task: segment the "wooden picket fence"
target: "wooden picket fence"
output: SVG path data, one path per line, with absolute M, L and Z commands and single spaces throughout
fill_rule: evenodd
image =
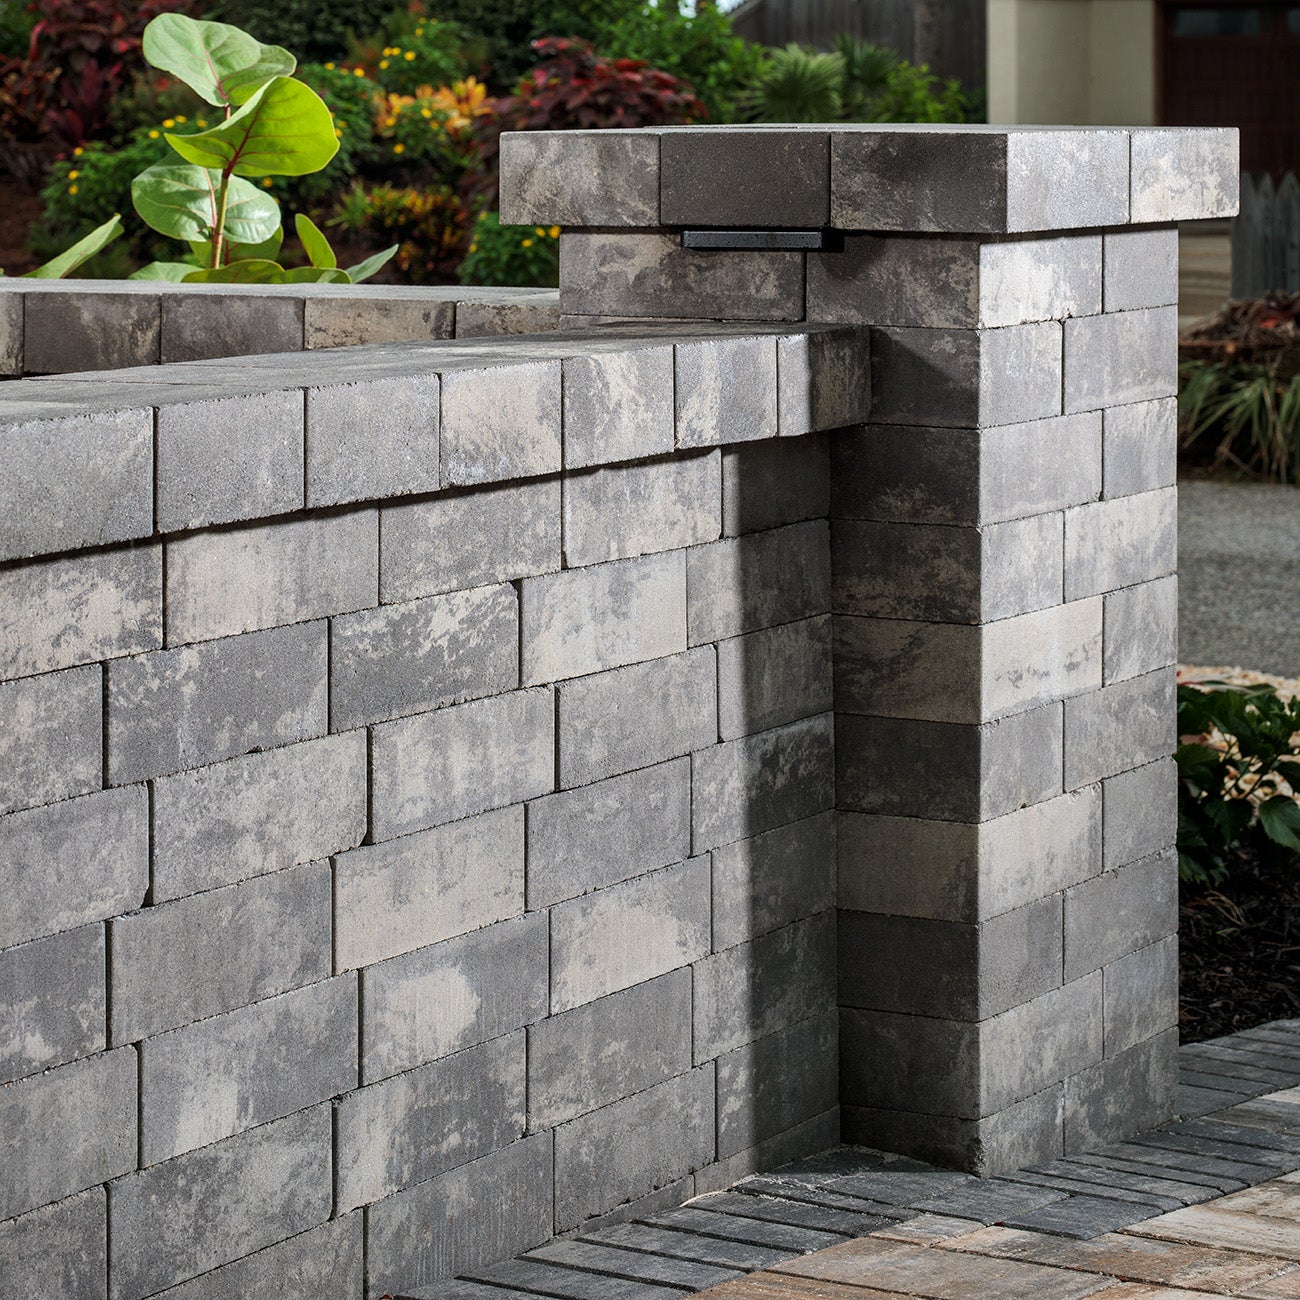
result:
M 1231 234 L 1231 294 L 1233 298 L 1256 297 L 1271 291 L 1300 292 L 1300 183 L 1294 173 L 1288 173 L 1276 186 L 1269 175 L 1258 178 L 1242 173 L 1240 212 L 1233 220 Z

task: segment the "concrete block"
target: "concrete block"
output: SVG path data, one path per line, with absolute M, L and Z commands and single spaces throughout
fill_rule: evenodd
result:
M 1178 301 L 1178 230 L 1172 226 L 1164 229 L 1113 230 L 1105 233 L 1105 310 L 1109 312 L 1176 305 Z
M 312 295 L 304 303 L 304 349 L 339 348 L 405 341 L 449 339 L 456 333 L 457 304 L 452 299 L 426 298 L 387 298 L 352 294 L 345 290 L 336 297 Z
M 362 1081 L 368 1084 L 501 1036 L 539 1020 L 547 1014 L 547 988 L 549 977 L 548 923 L 542 912 L 496 924 L 368 967 L 362 973 Z
M 1177 436 L 1177 406 L 1175 398 L 1163 399 L 1110 408 L 1103 413 L 1104 429 L 1104 495 L 1114 497 L 1172 487 L 1176 482 Z
M 24 296 L 20 293 L 11 291 L 0 295 L 0 375 L 7 377 L 20 377 L 24 370 Z
M 110 935 L 111 999 L 110 1030 L 113 1044 L 129 1043 L 326 978 L 330 974 L 331 884 L 328 863 L 314 863 L 154 907 L 112 920 Z
M 868 418 L 871 405 L 870 378 L 870 334 L 866 329 L 823 329 L 777 338 L 778 368 L 779 436 L 788 437 L 860 423 Z
M 525 684 L 552 682 L 668 655 L 686 649 L 687 595 L 687 560 L 683 551 L 628 559 L 525 580 L 521 583 L 522 677 Z
M 649 1193 L 708 1163 L 714 1158 L 714 1071 L 711 1063 L 561 1126 L 555 1131 L 555 1228 L 562 1232 L 623 1202 Z
M 0 1224 L 0 1291 L 9 1296 L 39 1295 L 41 1290 L 55 1285 L 62 1300 L 103 1300 L 107 1265 L 105 1190 L 98 1187 Z
M 1065 705 L 1065 787 L 1069 790 L 1169 756 L 1176 743 L 1175 675 L 1172 667 L 1109 685 L 1097 691 L 1068 700 Z
M 254 750 L 310 739 L 325 734 L 327 721 L 326 624 L 321 622 L 268 630 L 111 661 L 107 670 L 107 708 L 108 716 L 107 779 L 115 785 L 209 764 Z
M 766 441 L 724 448 L 722 454 L 722 502 L 723 534 L 730 537 L 829 516 L 830 490 L 830 443 L 825 435 L 814 435 L 794 441 Z
M 691 1070 L 691 975 L 684 968 L 543 1020 L 529 1031 L 528 1127 L 534 1131 L 554 1126 L 630 1096 Z
M 689 858 L 691 842 L 691 764 L 684 756 L 661 765 L 543 797 L 528 805 L 527 850 L 527 898 L 529 909 L 540 908 Z
M 110 1300 L 138 1300 L 321 1225 L 331 1214 L 331 1108 L 325 1104 L 258 1127 L 213 1145 L 127 1176 L 114 1185 L 110 1206 Z
M 987 242 L 979 244 L 979 314 L 977 324 L 984 327 L 1008 326 L 1031 322 L 1091 315 L 1103 310 L 1103 235 L 1072 236 L 1042 239 Z
M 435 491 L 439 488 L 439 378 L 435 375 L 412 374 L 308 389 L 306 393 L 306 502 L 309 507 Z
M 636 464 L 600 468 L 566 477 L 563 496 L 565 562 L 576 567 L 707 543 L 718 538 L 721 531 L 721 453 L 717 451 Z
M 153 786 L 153 901 L 160 902 L 323 858 L 359 844 L 367 831 L 365 733 L 358 731 L 249 755 L 210 767 L 157 779 Z
M 7 722 L 0 734 L 0 813 L 22 810 L 78 795 L 100 788 L 102 772 L 102 671 L 97 664 L 9 682 L 0 682 L 0 716 Z
M 872 328 L 872 421 L 876 423 L 946 427 L 991 426 L 1023 422 L 1061 414 L 1061 324 L 1045 322 L 991 330 Z
M 1049 704 L 979 726 L 839 714 L 835 740 L 838 806 L 850 810 L 908 817 L 927 817 L 972 822 L 992 819 L 1061 793 L 1062 719 L 1061 704 Z M 936 789 L 932 774 L 943 771 L 944 783 Z
M 826 613 L 831 605 L 831 558 L 828 528 L 824 520 L 811 521 L 728 539 L 690 550 L 687 555 L 690 644 L 697 645 Z
M 539 1134 L 381 1200 L 367 1210 L 367 1260 L 372 1288 L 391 1293 L 416 1293 L 450 1276 L 512 1256 L 549 1239 L 553 1231 L 553 1167 L 551 1134 Z
M 676 438 L 678 448 L 710 446 L 775 437 L 778 431 L 777 341 L 773 336 L 723 337 L 678 343 L 675 348 Z
M 697 853 L 809 817 L 835 806 L 833 717 L 827 713 L 698 751 L 692 758 L 692 846 Z
M 163 363 L 301 351 L 304 344 L 304 304 L 303 297 L 229 293 L 170 293 L 162 295 L 162 322 L 161 359 Z
M 381 725 L 372 732 L 371 834 L 375 840 L 384 840 L 545 794 L 554 789 L 554 709 L 550 691 L 517 691 Z
M 301 508 L 304 503 L 303 392 L 295 389 L 160 405 L 157 416 L 157 516 L 159 531 L 174 531 L 273 515 Z
M 335 965 L 339 971 L 365 966 L 448 939 L 520 914 L 523 910 L 524 832 L 522 808 L 509 808 L 383 844 L 362 846 L 336 858 L 335 899 L 336 920 Z
M 212 639 L 345 613 L 377 604 L 378 598 L 378 513 L 372 510 L 333 516 L 316 516 L 216 532 L 206 531 L 167 542 L 166 601 L 167 638 L 170 645 Z
M 522 1135 L 525 1119 L 525 1034 L 521 1031 L 346 1094 L 337 1107 L 337 1210 L 348 1210 L 368 1203 L 500 1150 Z
M 1176 568 L 1177 493 L 1173 488 L 1093 503 L 1065 511 L 1065 594 L 1067 600 L 1114 590 L 1172 574 Z
M 567 231 L 560 239 L 560 301 L 562 313 L 640 318 L 679 318 L 742 321 L 802 320 L 804 313 L 804 255 L 792 252 L 721 253 L 683 249 L 677 236 L 656 232 L 643 233 Z
M 1233 216 L 1237 213 L 1239 194 L 1239 162 L 1238 133 L 1234 127 L 1214 129 L 1144 128 L 1131 131 L 1131 220 L 1135 223 L 1171 222 Z
M 501 209 L 503 223 L 578 226 L 655 226 L 659 224 L 660 186 L 660 139 L 657 134 L 623 130 L 585 132 L 571 138 L 551 134 L 509 132 L 501 140 Z
M 0 1083 L 6 1083 L 104 1050 L 106 1043 L 106 976 L 104 931 L 101 925 L 89 925 L 0 952 Z
M 730 740 L 832 710 L 831 619 L 826 614 L 810 619 L 779 625 L 718 643 L 718 698 L 719 734 L 723 740 Z
M 558 472 L 561 467 L 561 363 L 557 360 L 524 362 L 445 371 L 441 380 L 441 482 L 444 486 L 475 484 Z
M 143 408 L 0 424 L 0 463 L 6 468 L 2 483 L 8 500 L 23 500 L 22 511 L 8 511 L 0 521 L 0 561 L 106 544 L 149 536 L 153 529 L 153 411 Z
M 1069 981 L 1176 933 L 1178 909 L 1176 856 L 1172 850 L 1164 850 L 1124 867 L 1106 872 L 1065 892 L 1065 976 Z
M 1177 827 L 1177 770 L 1172 758 L 1163 758 L 1157 762 L 1122 773 L 1102 782 L 1105 824 L 1105 868 L 1110 870 L 1166 848 L 1175 842 Z
M 29 676 L 103 659 L 155 649 L 162 645 L 162 547 L 143 546 L 95 552 L 75 557 L 46 560 L 0 570 L 0 679 Z
M 832 530 L 833 606 L 836 613 L 920 621 L 983 624 L 1050 607 L 1062 599 L 1062 516 L 1051 514 L 1007 521 L 977 530 L 937 526 L 838 520 Z M 1087 590 L 1066 591 L 1067 599 L 1094 594 Z
M 1176 1112 L 1177 1080 L 1177 1029 L 1171 1029 L 1065 1080 L 1064 1148 L 1067 1155 L 1090 1151 L 1147 1131 L 1171 1119 Z
M 0 916 L 0 949 L 107 918 L 141 905 L 149 885 L 149 817 L 147 791 L 139 785 L 130 789 L 100 792 L 71 801 L 0 818 L 0 891 L 7 902 Z
M 835 968 L 835 917 L 829 910 L 704 958 L 695 966 L 694 1049 L 696 1063 L 717 1057 L 803 1020 L 836 1005 Z
M 334 618 L 331 627 L 331 727 L 338 729 L 391 719 L 513 689 L 519 685 L 519 628 L 518 595 L 509 584 L 425 598 Z
M 838 1017 L 833 1009 L 722 1055 L 717 1062 L 718 1155 L 723 1158 L 757 1145 L 834 1108 L 838 1101 Z
M 717 740 L 717 676 L 715 655 L 710 647 L 701 648 L 561 683 L 556 690 L 560 786 L 572 787 L 681 756 Z
M 1113 313 L 1067 321 L 1064 326 L 1064 411 L 1069 413 L 1169 397 L 1177 393 L 1177 307 L 1163 307 Z
M 1177 660 L 1177 577 L 1171 576 L 1109 593 L 1105 598 L 1105 678 L 1108 683 L 1170 666 Z
M 673 378 L 674 356 L 672 345 L 630 348 L 626 351 L 567 357 L 563 360 L 564 467 L 576 468 L 666 453 L 674 449 Z
M 26 295 L 24 330 L 24 370 L 28 375 L 58 374 L 119 369 L 157 364 L 160 358 L 160 298 L 156 295 L 97 291 L 78 293 L 30 293 Z
M 380 597 L 384 602 L 400 601 L 560 570 L 560 482 L 556 479 L 511 485 L 382 508 Z
M 528 300 L 499 302 L 459 301 L 456 307 L 456 337 L 460 339 L 508 335 L 518 335 L 554 331 L 565 327 L 560 316 L 558 290 L 529 291 Z
M 0 1185 L 0 1219 L 12 1218 L 123 1174 L 136 1166 L 136 1052 L 126 1049 L 83 1059 L 0 1088 L 0 1155 L 7 1175 Z
M 1178 1019 L 1178 939 L 1173 935 L 1120 958 L 1103 968 L 1105 1048 L 1107 1057 L 1112 1057 L 1176 1026 Z

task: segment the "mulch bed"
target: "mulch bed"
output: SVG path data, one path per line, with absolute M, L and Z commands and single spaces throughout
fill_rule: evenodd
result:
M 1230 301 L 1215 315 L 1197 323 L 1183 332 L 1179 341 L 1180 360 L 1200 360 L 1232 364 L 1253 362 L 1275 368 L 1280 379 L 1288 379 L 1300 370 L 1300 293 L 1275 292 L 1261 298 Z

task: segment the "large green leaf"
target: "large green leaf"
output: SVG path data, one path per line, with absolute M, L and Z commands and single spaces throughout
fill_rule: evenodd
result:
M 1266 835 L 1275 843 L 1293 850 L 1300 850 L 1300 807 L 1293 798 L 1277 795 L 1260 804 L 1258 811 L 1260 823 Z
M 277 76 L 287 76 L 296 69 L 295 56 L 281 47 L 264 45 L 236 27 L 217 22 L 192 19 L 178 13 L 165 13 L 154 18 L 144 30 L 143 55 L 151 65 L 178 78 L 211 105 L 242 105 L 257 89 Z
M 314 267 L 302 267 L 284 271 L 283 283 L 313 283 L 346 284 L 352 283 L 346 272 L 336 268 Z
M 288 77 L 277 77 L 256 91 L 248 101 L 225 121 L 207 131 L 192 135 L 166 134 L 169 145 L 187 161 L 201 167 L 232 172 L 239 176 L 302 175 L 321 170 L 339 149 L 331 114 L 323 100 L 305 84 Z
M 165 235 L 185 241 L 201 241 L 208 239 L 217 217 L 217 199 L 220 175 L 204 167 L 175 163 L 162 163 L 148 168 L 132 181 L 132 199 L 137 212 L 149 226 Z M 232 177 L 228 187 L 225 232 L 227 239 L 243 244 L 258 244 L 273 237 L 280 224 L 280 213 L 277 201 L 263 190 L 237 177 Z
M 300 213 L 295 215 L 295 229 L 313 268 L 333 269 L 337 267 L 337 258 L 326 237 L 309 217 Z
M 284 283 L 285 271 L 278 263 L 264 259 L 249 259 L 232 263 L 216 269 L 198 270 L 186 277 L 185 283 Z
M 278 260 L 284 237 L 283 227 L 278 225 L 270 237 L 257 243 L 243 243 L 227 240 L 224 247 L 225 261 L 234 261 L 254 259 L 263 260 Z M 211 242 L 207 240 L 190 240 L 189 245 L 198 266 L 206 267 L 210 266 L 212 254 Z
M 397 252 L 400 245 L 394 244 L 388 248 L 370 256 L 346 271 L 352 283 L 358 283 L 372 276 L 386 264 Z
M 199 268 L 192 262 L 155 261 L 135 271 L 127 277 L 132 280 L 157 281 L 180 283 Z
M 123 233 L 120 215 L 115 215 L 56 257 L 26 274 L 25 278 L 57 279 L 68 275 Z

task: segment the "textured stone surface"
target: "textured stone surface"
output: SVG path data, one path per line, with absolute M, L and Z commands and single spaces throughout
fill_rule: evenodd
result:
M 979 315 L 977 323 L 985 328 L 1096 314 L 1102 309 L 1103 250 L 1101 236 L 1091 235 L 980 243 L 979 248 Z M 1104 265 L 1109 274 L 1109 257 Z
M 163 363 L 249 355 L 262 355 L 301 351 L 304 339 L 304 304 L 302 298 L 230 292 L 219 294 L 164 294 L 162 298 L 162 326 L 161 359 Z
M 1177 826 L 1176 767 L 1172 759 L 1164 758 L 1157 762 L 1125 772 L 1102 782 L 1105 814 L 1105 865 L 1108 870 L 1167 847 L 1174 842 Z
M 1112 497 L 1172 487 L 1176 480 L 1177 438 L 1177 406 L 1175 398 L 1163 399 L 1115 407 L 1103 412 L 1104 434 L 1105 496 Z
M 510 132 L 501 141 L 501 220 L 512 224 L 609 225 L 652 226 L 659 224 L 659 138 L 651 133 L 616 131 L 587 132 L 570 140 L 550 134 Z
M 314 296 L 304 302 L 304 347 L 308 349 L 344 347 L 402 341 L 450 338 L 454 334 L 459 305 L 451 300 L 421 299 L 386 298 L 370 295 L 363 297 L 345 291 L 336 297 Z
M 1116 870 L 1107 871 L 1065 893 L 1065 978 L 1073 979 L 1177 932 L 1177 881 L 1176 860 L 1172 850 L 1165 850 Z
M 157 296 L 102 291 L 91 294 L 27 294 L 25 306 L 23 366 L 27 374 L 51 374 L 114 369 L 158 363 L 160 340 L 160 302 Z
M 1088 1151 L 1165 1123 L 1175 1114 L 1177 1073 L 1177 1030 L 1173 1028 L 1066 1080 L 1066 1112 L 1064 1136 L 1066 1153 Z
M 1172 227 L 1163 229 L 1109 231 L 1105 236 L 1105 308 L 1107 312 L 1176 305 L 1178 300 L 1178 231 Z
M 516 335 L 552 331 L 561 327 L 558 290 L 529 290 L 520 300 L 496 302 L 475 301 L 458 303 L 456 311 L 456 338 L 473 338 L 506 335 Z
M 559 361 L 534 361 L 477 369 L 459 369 L 444 373 L 441 382 L 441 482 L 448 485 L 463 485 L 556 472 L 561 468 L 561 367 Z
M 1164 307 L 1113 313 L 1067 321 L 1064 327 L 1064 410 L 1068 413 L 1168 397 L 1177 392 L 1177 307 Z
M 679 344 L 675 348 L 676 436 L 678 447 L 712 446 L 773 437 L 778 429 L 777 341 L 772 337 L 703 339 Z
M 1177 577 L 1171 576 L 1109 593 L 1105 598 L 1105 678 L 1108 683 L 1168 666 L 1176 661 L 1178 616 Z
M 1175 675 L 1171 666 L 1065 701 L 1065 785 L 1068 790 L 1152 762 L 1171 753 L 1175 743 Z
M 102 782 L 102 674 L 98 666 L 88 666 L 0 684 L 0 714 L 7 722 L 0 734 L 0 812 L 25 809 L 96 790 Z
M 9 292 L 0 297 L 0 375 L 17 377 L 23 373 L 24 335 L 24 297 L 19 293 Z
M 767 441 L 724 448 L 722 454 L 723 534 L 730 537 L 812 519 L 825 518 L 829 512 L 830 481 L 829 444 L 827 437 L 815 435 L 795 441 Z
M 1136 222 L 1170 222 L 1232 216 L 1237 212 L 1239 191 L 1239 156 L 1237 132 L 1232 128 L 1189 130 L 1173 128 L 1133 130 L 1131 142 L 1131 221 Z
M 1176 535 L 1177 491 L 1169 489 L 1099 502 L 1065 511 L 1065 596 L 1069 600 L 1159 578 L 1176 570 Z
M 564 467 L 573 468 L 670 452 L 674 446 L 673 381 L 674 355 L 671 345 L 564 358 L 563 365 Z
M 1109 964 L 1104 970 L 1104 1015 L 1106 1056 L 1113 1056 L 1175 1026 L 1178 1018 L 1178 940 L 1172 936 L 1128 954 Z
M 53 1289 L 64 1300 L 103 1300 L 107 1260 L 105 1191 L 98 1187 L 0 1224 L 0 1290 L 11 1296 L 36 1295 L 43 1289 Z
M 783 624 L 718 643 L 718 698 L 719 736 L 727 741 L 832 709 L 831 620 L 824 616 Z
M 869 331 L 860 329 L 824 329 L 777 338 L 778 367 L 779 435 L 786 437 L 864 422 L 871 410 L 871 392 Z

